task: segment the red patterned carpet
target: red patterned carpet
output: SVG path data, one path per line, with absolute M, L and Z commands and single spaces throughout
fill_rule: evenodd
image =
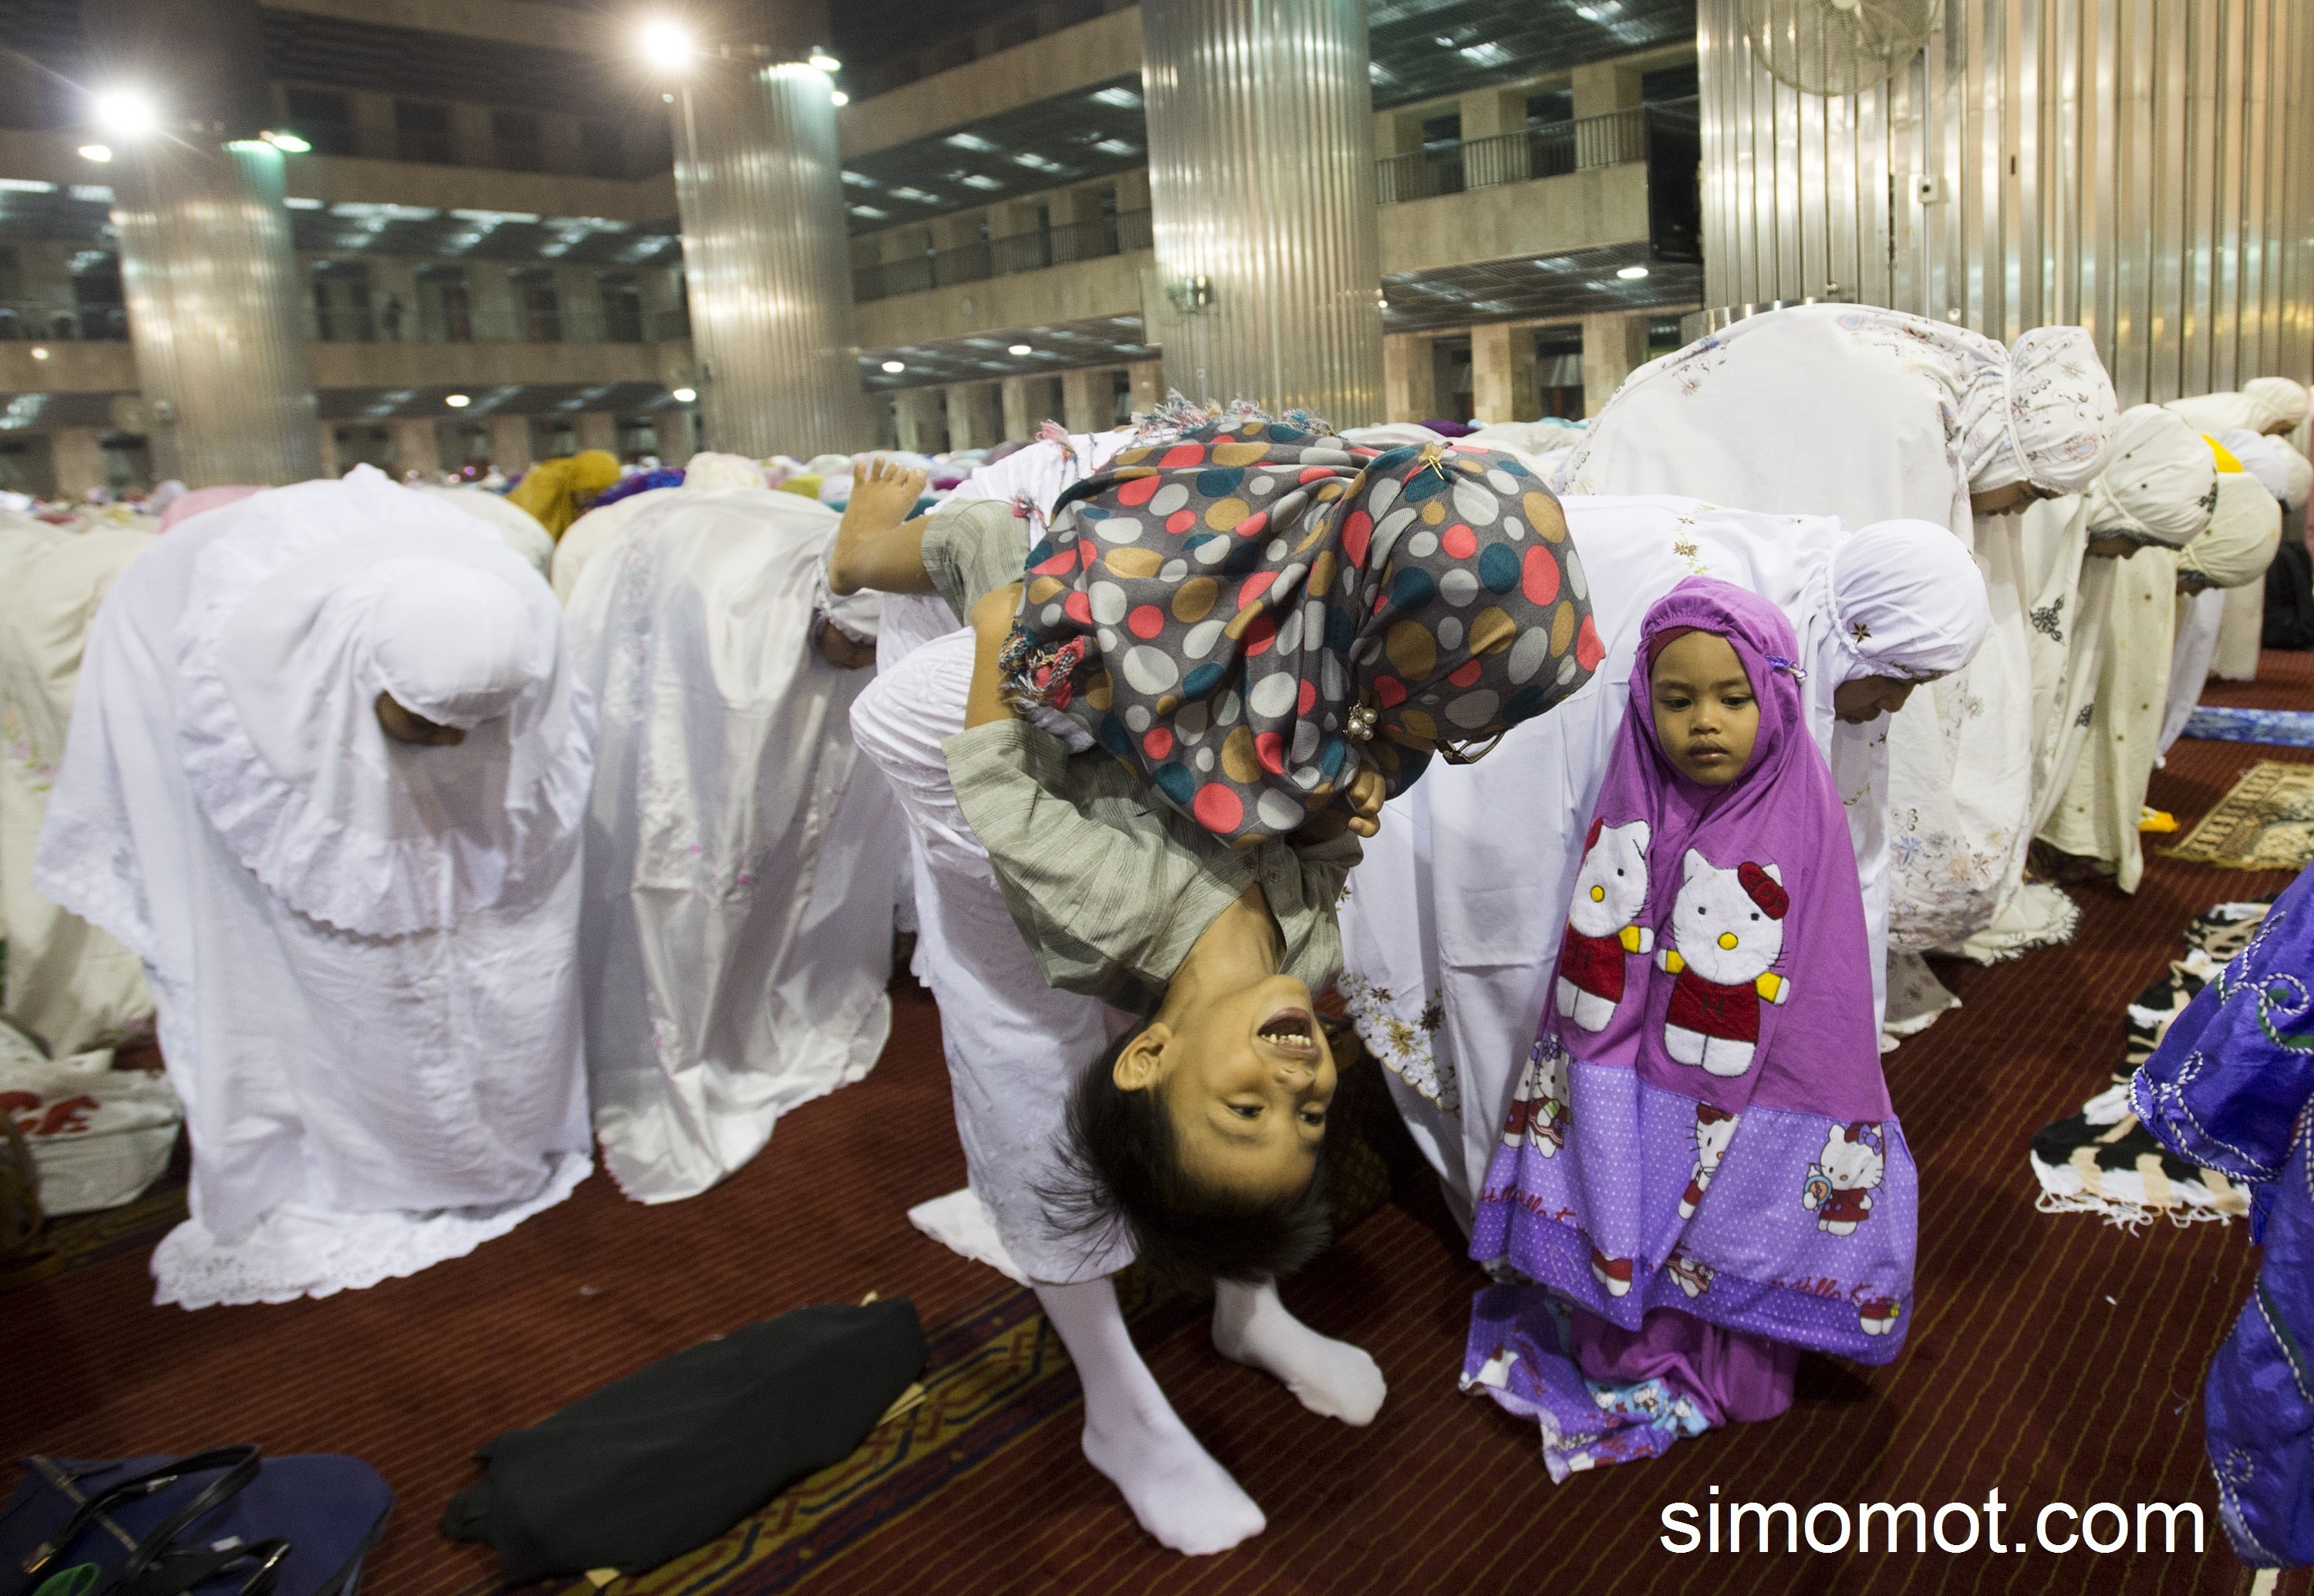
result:
M 663 1208 L 627 1204 L 599 1175 L 564 1205 L 464 1259 L 368 1292 L 291 1305 L 188 1313 L 151 1307 L 141 1248 L 0 1297 L 0 1451 L 104 1457 L 252 1439 L 272 1450 L 352 1451 L 382 1470 L 402 1500 L 368 1589 L 392 1596 L 493 1590 L 487 1554 L 442 1540 L 432 1526 L 480 1442 L 702 1337 L 804 1302 L 909 1293 L 934 1337 L 933 1401 L 844 1476 L 815 1480 L 702 1565 L 613 1591 L 977 1593 L 1129 1590 L 1236 1596 L 1369 1592 L 2235 1592 L 2243 1581 L 2216 1528 L 2198 1411 L 2199 1372 L 2239 1304 L 2254 1266 L 2242 1226 L 2151 1227 L 2134 1238 L 2086 1217 L 2036 1213 L 2026 1138 L 2103 1085 L 2123 1046 L 2122 1005 L 2163 966 L 2190 915 L 2212 903 L 2274 890 L 2285 878 L 2186 867 L 2156 857 L 2138 895 L 2079 888 L 2087 916 L 2076 944 L 1994 968 L 1944 967 L 1965 1006 L 1889 1058 L 1890 1079 L 1924 1177 L 1918 1318 L 1903 1357 L 1869 1376 L 1821 1360 L 1803 1365 L 1801 1401 L 1785 1419 L 1683 1443 L 1663 1460 L 1549 1484 L 1532 1431 L 1453 1389 L 1473 1269 L 1419 1209 L 1388 1204 L 1286 1289 L 1298 1312 L 1374 1352 L 1393 1388 L 1381 1420 L 1361 1433 L 1307 1415 L 1273 1382 L 1216 1357 L 1192 1303 L 1150 1304 L 1136 1322 L 1157 1375 L 1187 1419 L 1269 1513 L 1268 1533 L 1228 1556 L 1188 1563 L 1155 1549 L 1076 1452 L 1073 1380 L 1018 1292 L 914 1233 L 903 1210 L 962 1181 L 932 1006 L 906 992 L 888 1054 L 868 1080 L 794 1114 L 755 1164 L 708 1196 Z M 1670 1555 L 1656 1542 L 1666 1503 L 1708 1502 L 1716 1485 L 1725 1499 L 1981 1503 L 1997 1488 L 2013 1539 L 2043 1503 L 2195 1500 L 2210 1514 L 2207 1554 Z M 2151 794 L 2189 826 L 2256 758 L 2309 758 L 2305 751 L 2182 743 Z M 2267 656 L 2268 681 L 2212 701 L 2314 709 L 2314 656 Z M 824 1503 L 814 1538 L 763 1548 Z

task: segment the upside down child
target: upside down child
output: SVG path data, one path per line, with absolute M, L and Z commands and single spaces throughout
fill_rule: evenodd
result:
M 1485 736 L 1556 701 L 1589 674 L 1587 611 L 1555 503 L 1507 457 L 1477 452 L 1355 451 L 1338 439 L 1255 419 L 1231 419 L 1125 454 L 1067 496 L 1037 547 L 1006 506 L 973 504 L 903 523 L 914 483 L 871 468 L 856 489 L 831 571 L 835 586 L 940 592 L 971 629 L 923 648 L 887 674 L 853 710 L 859 745 L 893 778 L 917 840 L 919 911 L 974 1186 L 1085 1374 L 1086 1451 L 1156 1538 L 1183 1551 L 1217 1551 L 1261 1529 L 1260 1512 L 1181 1427 L 1130 1345 L 1108 1276 L 1135 1257 L 1159 1274 L 1216 1285 L 1215 1345 L 1281 1377 L 1312 1409 L 1364 1424 L 1384 1390 L 1371 1359 L 1293 1320 L 1273 1284 L 1324 1241 L 1319 1160 L 1335 1068 L 1312 1001 L 1339 973 L 1336 900 L 1383 796 L 1416 777 L 1447 728 Z

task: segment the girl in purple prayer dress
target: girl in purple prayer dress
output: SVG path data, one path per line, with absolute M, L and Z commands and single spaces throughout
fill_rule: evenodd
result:
M 1880 1068 L 1863 908 L 1839 793 L 1806 727 L 1790 624 L 1771 603 L 1723 582 L 1697 578 L 1678 586 L 1647 613 L 1620 740 L 1592 819 L 1559 979 L 1478 1205 L 1471 1253 L 1504 1280 L 1476 1296 L 1462 1384 L 1541 1424 L 1552 1476 L 1660 1452 L 1681 1434 L 1783 1412 L 1802 1347 L 1884 1364 L 1900 1350 L 1910 1314 L 1918 1188 Z

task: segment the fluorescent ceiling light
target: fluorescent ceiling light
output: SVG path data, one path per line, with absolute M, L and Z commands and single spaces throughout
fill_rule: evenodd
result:
M 1505 65 L 1513 59 L 1512 53 L 1499 43 L 1490 41 L 1458 49 L 1457 53 L 1472 65 L 1483 68 L 1488 68 Z
M 995 190 L 1002 189 L 1004 185 L 1001 181 L 978 173 L 963 174 L 959 180 L 965 186 L 982 190 Z
M 1089 97 L 1094 101 L 1117 109 L 1140 109 L 1143 104 L 1142 95 L 1133 90 L 1120 86 L 1110 86 L 1095 92 Z
M 948 137 L 943 142 L 950 146 L 975 152 L 985 153 L 996 151 L 1000 146 L 989 140 L 977 135 L 967 132 L 959 132 Z
M 851 215 L 867 219 L 886 219 L 889 213 L 878 207 L 861 205 L 855 205 L 849 207 Z
M 881 186 L 877 180 L 864 174 L 848 170 L 843 170 L 840 176 L 843 182 L 850 185 L 868 189 L 875 189 Z
M 7 178 L 0 178 L 0 191 L 5 191 L 46 194 L 57 192 L 57 184 L 41 181 Z
M 1011 159 L 1017 163 L 1028 168 L 1044 172 L 1059 172 L 1065 169 L 1061 164 L 1035 153 L 1023 153 L 1013 155 Z
M 112 203 L 116 197 L 114 189 L 105 185 L 76 184 L 71 186 L 68 191 L 71 198 L 80 202 L 108 204 Z
M 1116 156 L 1129 156 L 1139 153 L 1138 146 L 1121 139 L 1112 137 L 1099 140 L 1091 146 L 1096 150 Z

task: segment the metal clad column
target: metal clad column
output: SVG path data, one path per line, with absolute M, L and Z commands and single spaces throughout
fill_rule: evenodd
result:
M 870 442 L 854 331 L 835 115 L 827 76 L 805 63 L 711 56 L 700 58 L 675 104 L 676 181 L 707 447 L 756 457 L 854 452 Z
M 150 135 L 119 141 L 113 169 L 122 278 L 141 389 L 152 412 L 150 441 L 156 474 L 199 486 L 226 483 L 282 484 L 316 477 L 322 469 L 302 288 L 284 197 L 283 155 L 254 137 L 263 127 L 267 105 L 257 5 L 251 0 L 87 0 L 82 17 L 107 83 L 152 94 L 160 128 Z
M 1142 29 L 1156 270 L 1160 287 L 1207 278 L 1212 304 L 1167 320 L 1163 358 L 1167 382 L 1195 400 L 1252 400 L 1274 410 L 1303 407 L 1343 428 L 1379 422 L 1383 413 L 1377 207 L 1366 13 L 1362 0 L 1144 0 Z

